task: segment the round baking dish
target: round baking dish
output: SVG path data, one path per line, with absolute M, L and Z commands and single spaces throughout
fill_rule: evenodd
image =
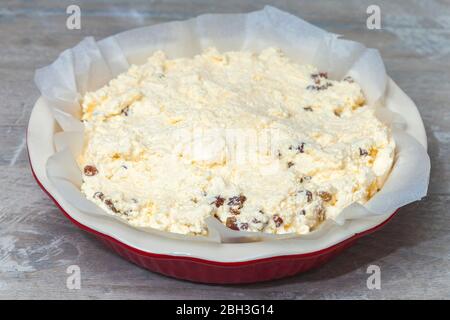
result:
M 30 163 L 33 174 L 39 185 L 49 196 L 61 210 L 75 225 L 88 232 L 93 234 L 124 258 L 140 266 L 159 273 L 181 279 L 199 282 L 229 284 L 258 282 L 286 277 L 318 267 L 351 245 L 359 238 L 375 231 L 387 223 L 395 213 L 363 219 L 349 220 L 334 234 L 328 236 L 318 247 L 300 247 L 296 241 L 290 239 L 248 243 L 220 243 L 177 240 L 153 235 L 137 230 L 118 221 L 104 217 L 94 217 L 74 209 L 52 185 L 46 175 L 46 163 L 48 158 L 55 153 L 53 142 L 53 134 L 60 130 L 53 117 L 48 105 L 43 99 L 39 99 L 34 106 L 29 122 L 27 134 L 27 144 Z M 406 122 L 406 132 L 413 136 L 426 148 L 426 135 L 421 117 L 413 102 L 393 81 L 389 79 L 385 104 L 388 109 L 401 114 Z

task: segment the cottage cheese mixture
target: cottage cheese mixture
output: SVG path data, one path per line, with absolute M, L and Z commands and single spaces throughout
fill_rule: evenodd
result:
M 392 166 L 395 145 L 389 129 L 375 117 L 374 107 L 366 105 L 360 86 L 349 77 L 340 81 L 330 80 L 326 74 L 312 66 L 293 63 L 278 49 L 268 48 L 260 53 L 244 52 L 220 52 L 212 47 L 194 58 L 168 59 L 162 51 L 154 52 L 145 65 L 132 67 L 101 89 L 86 94 L 82 103 L 86 147 L 78 160 L 83 172 L 82 193 L 110 214 L 119 216 L 135 226 L 146 226 L 182 234 L 207 234 L 206 217 L 215 217 L 232 230 L 306 234 L 317 227 L 323 220 L 335 217 L 346 207 L 355 202 L 364 203 L 381 188 Z

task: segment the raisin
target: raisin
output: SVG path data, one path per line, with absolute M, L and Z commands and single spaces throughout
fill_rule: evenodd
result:
M 96 192 L 93 194 L 93 198 L 99 199 L 99 200 L 103 201 L 104 199 L 104 194 L 101 192 Z
M 242 230 L 248 230 L 249 226 L 248 223 L 242 223 L 239 225 L 239 229 Z
M 260 224 L 262 221 L 256 218 L 253 218 L 252 221 L 252 223 L 256 224 Z
M 84 174 L 87 176 L 95 176 L 98 172 L 97 168 L 93 165 L 86 165 L 84 168 Z
M 306 181 L 309 181 L 313 178 L 310 176 L 304 176 L 300 178 L 300 183 L 302 183 Z
M 230 197 L 228 203 L 226 203 L 230 206 L 237 206 L 239 210 L 240 209 L 244 206 L 243 205 L 247 198 L 243 195 L 239 195 L 239 196 Z
M 109 209 L 115 213 L 119 213 L 120 212 L 114 205 L 112 201 L 113 200 L 107 199 L 103 202 L 109 207 Z
M 367 150 L 360 148 L 359 147 L 359 152 L 360 156 L 368 156 L 369 154 Z
M 283 220 L 279 215 L 275 214 L 272 218 L 275 224 L 275 225 L 277 228 L 281 226 L 282 223 L 283 225 Z
M 313 195 L 311 191 L 307 190 L 305 190 L 305 193 L 307 198 L 307 202 L 310 203 L 313 199 Z
M 245 201 L 246 201 L 246 197 L 244 195 L 240 195 L 238 196 L 230 197 L 228 202 L 228 206 L 230 206 L 229 210 L 232 214 L 236 215 L 240 214 L 240 208 L 241 210 L 243 206 Z
M 328 75 L 327 72 L 321 72 L 317 73 L 311 74 L 311 78 L 313 79 L 322 78 L 328 79 Z
M 304 215 L 306 215 L 306 211 L 304 209 L 300 211 L 300 215 L 306 216 Z
M 287 163 L 287 167 L 290 168 L 295 165 L 294 164 L 294 163 L 290 161 Z
M 313 112 L 313 111 L 312 107 L 309 106 L 307 107 L 302 108 L 306 111 Z
M 305 143 L 301 143 L 297 148 L 298 152 L 300 153 L 304 153 L 304 147 Z
M 125 108 L 121 110 L 121 114 L 125 115 L 126 116 L 130 115 L 129 114 L 129 109 L 130 109 L 128 105 L 126 108 L 125 106 Z
M 322 85 L 318 85 L 316 82 L 317 85 L 309 85 L 305 88 L 308 90 L 315 90 L 319 91 L 328 89 L 330 87 L 334 85 L 331 83 L 326 83 Z
M 213 204 L 218 208 L 222 206 L 224 204 L 225 198 L 224 198 L 220 196 L 216 196 L 214 201 L 210 204 Z
M 319 191 L 318 193 L 319 197 L 321 197 L 323 201 L 327 202 L 331 200 L 332 199 L 332 195 L 328 192 L 324 191 Z
M 294 148 L 292 145 L 289 148 L 289 150 L 295 150 L 293 149 L 297 150 L 297 153 L 304 153 L 304 149 L 305 143 L 303 142 L 301 143 Z
M 234 215 L 238 215 L 240 214 L 240 210 L 235 208 L 230 208 L 229 211 L 231 213 Z
M 236 218 L 234 217 L 228 217 L 226 220 L 226 227 L 230 228 L 228 229 L 237 230 L 235 231 L 239 230 L 239 229 L 236 222 Z

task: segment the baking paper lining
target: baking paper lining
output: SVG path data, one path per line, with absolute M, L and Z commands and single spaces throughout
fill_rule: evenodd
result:
M 363 44 L 345 39 L 316 27 L 295 16 L 268 6 L 262 10 L 244 14 L 206 14 L 189 20 L 172 22 L 135 29 L 112 36 L 97 42 L 91 37 L 86 38 L 73 48 L 64 51 L 53 64 L 36 71 L 35 81 L 42 95 L 52 108 L 53 115 L 63 131 L 54 135 L 55 154 L 49 158 L 46 166 L 48 178 L 71 205 L 84 213 L 107 216 L 126 224 L 121 218 L 110 215 L 85 198 L 80 190 L 81 172 L 75 160 L 83 146 L 83 126 L 80 121 L 81 113 L 80 100 L 87 91 L 95 91 L 134 64 L 143 64 L 155 50 L 164 50 L 169 58 L 191 57 L 214 45 L 220 51 L 251 51 L 258 52 L 270 46 L 278 47 L 295 62 L 314 65 L 320 70 L 327 71 L 330 78 L 339 79 L 350 76 L 361 85 L 368 104 L 378 106 L 381 120 L 393 125 L 394 138 L 397 146 L 393 168 L 382 189 L 364 205 L 354 204 L 348 207 L 334 220 L 327 220 L 316 230 L 306 235 L 287 234 L 277 235 L 230 230 L 213 218 L 207 218 L 208 236 L 179 235 L 150 228 L 137 228 L 160 236 L 194 241 L 237 242 L 267 241 L 277 239 L 293 238 L 304 241 L 317 239 L 343 225 L 347 219 L 365 219 L 375 215 L 389 214 L 406 204 L 420 199 L 426 195 L 429 180 L 430 162 L 426 149 L 408 133 L 400 115 L 394 114 L 383 107 L 388 78 L 378 50 L 366 48 Z

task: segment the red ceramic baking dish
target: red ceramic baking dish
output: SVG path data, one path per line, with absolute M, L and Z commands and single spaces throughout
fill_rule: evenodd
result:
M 122 257 L 140 266 L 159 273 L 176 278 L 198 282 L 224 284 L 250 283 L 282 278 L 315 268 L 323 264 L 354 243 L 359 238 L 377 230 L 387 223 L 396 213 L 385 214 L 365 219 L 349 220 L 322 238 L 312 240 L 311 244 L 301 245 L 294 239 L 287 239 L 247 243 L 214 243 L 195 241 L 184 241 L 145 233 L 118 221 L 104 217 L 95 217 L 77 210 L 66 201 L 63 194 L 52 185 L 46 174 L 46 160 L 55 153 L 53 135 L 59 130 L 49 106 L 43 99 L 39 99 L 32 112 L 27 133 L 27 143 L 30 163 L 33 174 L 37 182 L 61 210 L 75 225 L 88 232 L 93 234 Z M 411 129 L 408 133 L 414 136 L 426 149 L 426 136 L 422 121 L 415 105 L 392 80 L 389 80 L 386 102 L 387 107 L 405 116 L 405 120 Z

